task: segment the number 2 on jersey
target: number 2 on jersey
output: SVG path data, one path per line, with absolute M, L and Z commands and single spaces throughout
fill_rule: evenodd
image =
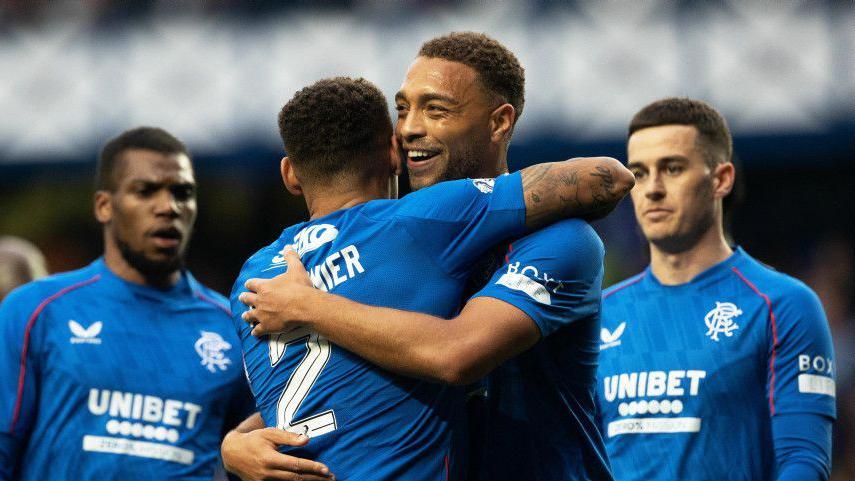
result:
M 289 378 L 277 404 L 277 428 L 311 437 L 322 435 L 338 429 L 334 411 L 329 410 L 294 421 L 294 416 L 324 368 L 331 355 L 331 345 L 328 340 L 305 328 L 299 328 L 288 332 L 271 335 L 268 345 L 271 367 L 276 366 L 284 357 L 288 346 L 303 344 L 306 348 L 306 353 Z

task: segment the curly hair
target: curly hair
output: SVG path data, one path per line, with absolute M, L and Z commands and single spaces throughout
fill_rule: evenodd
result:
M 485 34 L 473 32 L 454 32 L 429 40 L 422 45 L 418 55 L 430 58 L 439 58 L 467 65 L 476 71 L 480 80 L 489 91 L 514 107 L 517 119 L 521 116 L 524 105 L 525 89 L 525 71 L 514 54 L 499 42 Z
M 128 150 L 133 149 L 151 150 L 163 154 L 184 154 L 190 157 L 187 147 L 173 135 L 161 128 L 144 126 L 128 130 L 120 134 L 106 143 L 99 154 L 96 170 L 96 190 L 116 191 L 117 185 L 116 170 L 123 153 Z
M 300 90 L 281 110 L 278 117 L 280 134 L 290 159 L 303 173 L 316 179 L 326 179 L 340 174 L 365 173 L 376 165 L 365 163 L 377 160 L 391 135 L 392 129 L 386 98 L 375 85 L 363 78 L 335 77 L 321 80 Z
M 731 134 L 725 119 L 715 108 L 703 101 L 688 98 L 672 97 L 655 101 L 641 109 L 631 120 L 628 130 L 628 137 L 639 130 L 651 127 L 666 125 L 692 125 L 698 130 L 698 143 L 707 163 L 711 168 L 722 163 L 731 162 L 733 149 Z

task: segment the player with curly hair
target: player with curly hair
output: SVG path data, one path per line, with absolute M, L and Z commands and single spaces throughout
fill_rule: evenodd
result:
M 319 332 L 333 342 L 392 372 L 461 386 L 487 377 L 470 415 L 472 444 L 468 451 L 471 479 L 516 480 L 611 479 L 603 441 L 596 424 L 594 400 L 603 251 L 601 242 L 587 222 L 571 218 L 514 240 L 487 269 L 476 271 L 469 285 L 477 292 L 458 315 L 447 320 L 440 316 L 364 305 L 342 297 L 310 288 L 309 278 L 297 276 L 294 269 L 274 279 L 250 282 L 253 293 L 243 293 L 241 300 L 256 307 L 245 315 L 256 324 L 255 335 L 298 326 Z M 442 180 L 469 176 L 491 178 L 507 172 L 507 148 L 524 102 L 524 71 L 515 56 L 497 41 L 480 33 L 462 32 L 436 38 L 424 44 L 396 96 L 398 119 L 395 132 L 414 188 L 424 188 L 411 195 L 423 195 L 442 185 L 427 187 Z M 528 221 L 535 225 L 553 218 L 537 212 L 545 205 L 559 200 L 572 211 L 580 199 L 562 193 L 569 187 L 590 180 L 578 175 L 556 175 L 555 164 L 541 164 L 522 170 Z M 224 460 L 242 464 L 237 436 L 223 442 Z M 607 190 L 618 180 L 607 171 L 593 172 L 596 183 Z M 258 444 L 246 440 L 244 451 L 265 452 L 265 459 L 278 459 Z M 438 231 L 425 233 L 427 241 L 443 243 Z M 486 192 L 492 192 L 493 184 L 482 179 L 475 183 Z M 595 207 L 586 217 L 601 215 L 610 207 Z M 289 264 L 298 267 L 300 260 L 291 254 Z M 393 303 L 369 302 L 373 305 L 396 307 Z M 398 256 L 406 251 L 389 249 Z

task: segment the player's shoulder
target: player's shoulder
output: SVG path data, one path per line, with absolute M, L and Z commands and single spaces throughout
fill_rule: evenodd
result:
M 594 258 L 601 261 L 605 254 L 604 243 L 592 226 L 586 221 L 579 219 L 568 219 L 558 221 L 518 239 L 511 244 L 513 249 L 521 250 L 527 248 L 533 248 L 551 250 L 567 256 Z
M 0 305 L 0 312 L 11 314 L 11 318 L 26 322 L 28 316 L 51 302 L 64 297 L 84 295 L 89 291 L 88 287 L 95 285 L 100 278 L 98 270 L 95 265 L 98 261 L 80 269 L 51 275 L 20 286 L 9 293 Z
M 223 295 L 198 281 L 188 272 L 187 274 L 194 297 L 194 301 L 218 314 L 223 314 L 228 317 L 232 316 L 229 306 L 229 301 Z
M 230 293 L 229 298 L 234 306 L 235 297 L 244 290 L 244 284 L 248 279 L 258 277 L 271 277 L 285 272 L 287 266 L 283 250 L 286 245 L 294 244 L 294 236 L 309 223 L 301 222 L 285 228 L 277 239 L 259 249 L 247 258 L 240 270 Z
M 631 296 L 633 292 L 641 288 L 641 282 L 647 274 L 647 270 L 645 270 L 613 285 L 603 291 L 603 299 L 604 305 L 607 304 L 619 303 Z
M 9 294 L 6 299 L 13 299 L 19 302 L 29 300 L 35 300 L 39 302 L 64 293 L 69 293 L 77 289 L 96 282 L 99 278 L 99 274 L 93 263 L 83 268 L 71 271 L 55 274 L 38 279 L 18 287 Z
M 560 221 L 511 242 L 508 249 L 507 263 L 531 266 L 539 266 L 549 272 L 551 276 L 559 276 L 564 279 L 594 279 L 602 273 L 603 267 L 604 249 L 602 241 L 594 230 L 587 222 L 575 219 Z
M 495 199 L 501 207 L 513 207 L 516 199 L 522 204 L 520 173 L 502 175 L 496 178 L 469 178 L 445 181 L 418 190 L 406 195 L 396 202 L 394 208 L 397 214 L 405 217 L 432 218 L 443 220 L 455 220 L 473 206 L 481 205 L 480 202 L 490 199 Z M 519 194 L 518 199 L 514 192 Z
M 778 271 L 772 267 L 755 259 L 740 249 L 739 255 L 743 258 L 733 266 L 733 270 L 750 289 L 759 295 L 767 297 L 772 303 L 789 302 L 794 302 L 798 303 L 818 301 L 818 297 L 812 289 L 799 279 Z

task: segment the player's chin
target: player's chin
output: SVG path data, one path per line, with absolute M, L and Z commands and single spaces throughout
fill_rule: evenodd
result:
M 411 189 L 416 190 L 436 184 L 439 177 L 436 172 L 424 170 L 421 171 L 409 170 L 409 180 Z
M 148 253 L 147 257 L 148 263 L 152 265 L 155 269 L 165 271 L 175 270 L 183 264 L 183 249 L 177 248 L 159 248 Z

